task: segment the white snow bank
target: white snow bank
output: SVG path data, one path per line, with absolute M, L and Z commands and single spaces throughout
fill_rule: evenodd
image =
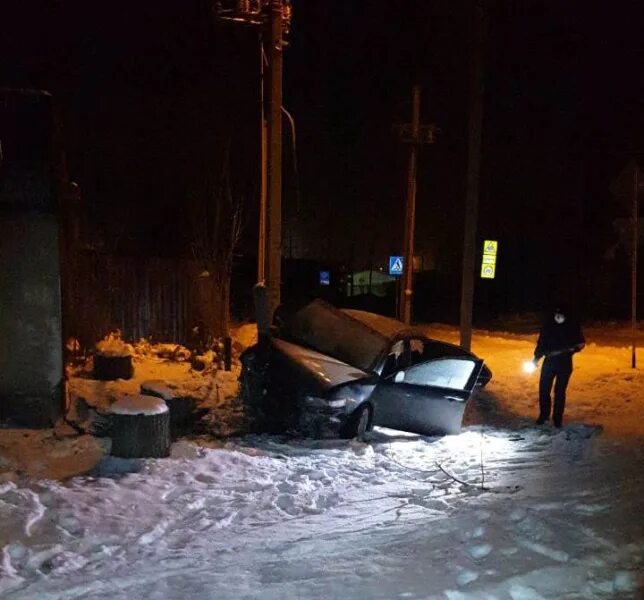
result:
M 243 350 L 257 343 L 257 325 L 254 323 L 245 323 L 233 328 L 232 333 L 234 342 L 237 342 L 242 350 Z
M 152 343 L 142 337 L 134 346 L 135 356 L 140 357 L 155 356 L 163 359 L 180 362 L 189 360 L 191 355 L 191 351 L 181 345 L 173 343 Z
M 112 414 L 125 415 L 140 415 L 149 416 L 161 414 L 168 412 L 168 407 L 164 400 L 158 397 L 139 394 L 134 395 L 128 395 L 124 396 L 112 404 L 110 411 Z
M 640 519 L 644 482 L 638 477 L 643 451 L 633 447 L 617 447 L 596 435 L 584 437 L 564 431 L 476 429 L 438 440 L 377 430 L 370 445 L 344 441 L 293 441 L 267 436 L 231 440 L 215 449 L 182 440 L 173 446 L 169 460 L 104 460 L 94 477 L 75 478 L 63 484 L 53 482 L 0 484 L 0 588 L 3 600 L 89 598 L 96 600 L 136 598 L 246 599 L 265 600 L 291 598 L 381 600 L 396 598 L 436 599 L 570 599 L 601 600 L 636 597 L 644 557 L 644 522 Z
M 96 352 L 104 356 L 121 357 L 132 356 L 134 352 L 132 345 L 124 342 L 120 336 L 120 332 L 112 332 L 96 344 Z

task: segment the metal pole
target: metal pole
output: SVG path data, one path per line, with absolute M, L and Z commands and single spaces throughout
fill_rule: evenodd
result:
M 632 249 L 631 296 L 631 319 L 632 341 L 631 368 L 636 368 L 637 327 L 637 275 L 638 241 L 639 234 L 638 219 L 638 196 L 639 186 L 638 175 L 639 169 L 637 165 L 634 166 L 633 183 L 632 224 Z
M 404 283 L 401 287 L 400 305 L 401 309 L 401 318 L 404 323 L 410 325 L 411 317 L 413 286 L 413 267 L 414 245 L 415 217 L 416 178 L 417 166 L 417 159 L 420 125 L 420 86 L 414 85 L 412 91 L 412 127 L 407 184 L 407 197 L 404 242 L 405 251 L 404 255 L 403 276 Z
M 296 128 L 294 119 L 290 112 L 282 105 L 282 112 L 287 118 L 290 124 L 291 131 L 292 153 L 293 169 L 296 200 L 296 205 L 295 214 L 291 214 L 290 218 L 288 218 L 289 226 L 288 225 L 289 251 L 289 258 L 293 260 L 293 243 L 295 224 L 300 213 L 301 201 L 300 199 L 299 176 L 297 161 Z
M 281 300 L 281 243 L 282 209 L 281 205 L 282 185 L 282 155 L 282 62 L 283 40 L 283 0 L 270 0 L 268 28 L 269 84 L 268 111 L 268 149 L 267 189 L 268 193 L 266 227 L 266 278 L 268 293 L 269 312 L 271 316 Z
M 258 255 L 257 274 L 258 283 L 265 283 L 266 258 L 266 210 L 267 204 L 266 200 L 267 186 L 267 128 L 265 114 L 265 99 L 264 88 L 265 84 L 264 71 L 265 54 L 264 49 L 263 35 L 260 28 L 259 39 L 260 61 L 260 116 L 261 122 L 260 141 L 260 192 L 259 215 Z

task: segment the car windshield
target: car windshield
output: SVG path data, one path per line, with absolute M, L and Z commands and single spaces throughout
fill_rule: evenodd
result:
M 387 346 L 387 338 L 358 321 L 344 314 L 339 310 L 321 301 L 314 301 L 287 318 L 281 328 L 281 336 L 335 358 L 367 372 L 372 370 L 377 359 Z

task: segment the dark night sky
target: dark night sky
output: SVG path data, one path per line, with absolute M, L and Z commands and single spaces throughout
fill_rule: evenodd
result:
M 248 249 L 254 234 L 252 200 L 257 192 L 257 44 L 254 31 L 213 26 L 208 2 L 193 0 L 98 4 L 77 0 L 38 2 L 30 0 L 0 9 L 0 85 L 48 88 L 57 96 L 65 124 L 70 173 L 80 183 L 89 212 L 110 233 L 129 239 L 166 239 L 165 248 L 185 247 L 185 211 L 190 195 L 202 193 L 217 172 L 222 146 L 230 142 L 237 190 L 249 200 Z M 441 269 L 456 271 L 460 262 L 467 145 L 467 104 L 470 39 L 466 0 L 352 1 L 294 0 L 294 21 L 285 60 L 284 102 L 296 119 L 302 205 L 298 223 L 312 258 L 365 263 L 372 248 L 377 259 L 400 249 L 406 157 L 392 130 L 392 123 L 409 117 L 411 85 L 419 82 L 424 93 L 422 115 L 443 129 L 436 144 L 423 150 L 419 166 L 417 244 L 421 250 L 432 250 Z M 593 267 L 612 239 L 611 220 L 618 212 L 608 192 L 609 181 L 633 155 L 644 153 L 644 63 L 641 40 L 642 10 L 638 1 L 591 2 L 583 1 L 492 0 L 489 21 L 479 236 L 501 239 L 500 275 L 506 288 L 521 287 L 527 296 L 557 274 L 584 273 Z M 285 137 L 285 214 L 295 215 L 295 199 L 289 141 Z

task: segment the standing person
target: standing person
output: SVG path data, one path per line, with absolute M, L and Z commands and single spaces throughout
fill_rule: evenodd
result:
M 536 366 L 541 357 L 545 357 L 541 370 L 539 385 L 539 402 L 540 412 L 536 422 L 539 426 L 549 420 L 551 411 L 551 391 L 554 383 L 554 409 L 552 413 L 554 427 L 561 427 L 562 423 L 566 397 L 566 390 L 573 368 L 572 354 L 582 350 L 586 344 L 580 325 L 573 321 L 567 311 L 558 306 L 549 316 L 540 331 L 534 354 L 533 362 Z

